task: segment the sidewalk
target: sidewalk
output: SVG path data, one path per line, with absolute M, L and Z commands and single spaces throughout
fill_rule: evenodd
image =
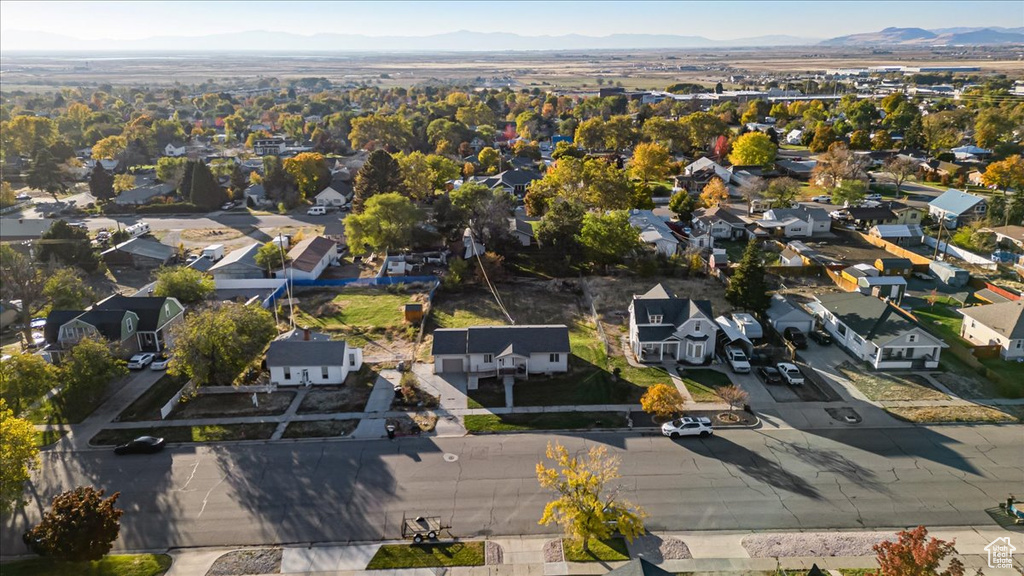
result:
M 789 570 L 806 570 L 815 564 L 822 570 L 876 568 L 877 564 L 870 544 L 897 531 L 896 529 L 866 531 L 788 533 L 722 532 L 683 532 L 650 534 L 644 538 L 647 544 L 654 543 L 655 549 L 638 540 L 629 545 L 631 558 L 644 558 L 670 572 L 718 572 L 739 574 L 751 571 L 773 571 L 778 567 Z M 625 562 L 604 562 L 582 563 L 545 560 L 545 546 L 559 536 L 553 536 L 497 537 L 486 540 L 490 546 L 500 549 L 499 562 L 483 566 L 450 568 L 446 571 L 453 576 L 555 576 L 575 574 L 604 574 Z M 425 568 L 384 570 L 367 572 L 366 567 L 382 545 L 409 543 L 389 541 L 333 545 L 283 546 L 280 574 L 331 576 L 363 576 L 367 574 L 423 576 L 436 576 L 438 569 Z M 970 574 L 981 568 L 987 576 L 1016 575 L 1024 566 L 1019 558 L 1014 559 L 1015 569 L 994 569 L 988 567 L 985 547 L 997 539 L 1009 536 L 1018 549 L 1024 548 L 1024 535 L 1005 531 L 997 527 L 968 527 L 935 528 L 928 535 L 948 541 L 955 540 L 958 555 Z M 175 562 L 165 576 L 182 576 L 206 573 L 218 557 L 234 549 L 228 548 L 213 549 L 177 549 L 169 552 Z M 844 536 L 862 543 L 845 549 L 861 551 L 858 556 L 792 556 L 787 554 L 800 553 L 803 539 L 811 546 L 825 534 L 842 540 Z M 776 550 L 781 556 L 752 556 L 745 544 L 746 538 L 765 538 L 786 544 Z M 662 550 L 667 542 L 672 542 L 672 558 L 663 557 Z

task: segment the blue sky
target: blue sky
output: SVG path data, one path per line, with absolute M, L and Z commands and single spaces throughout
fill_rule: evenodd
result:
M 253 30 L 269 30 L 308 34 L 324 32 L 417 36 L 461 30 L 542 35 L 578 34 L 601 36 L 617 33 L 643 33 L 697 35 L 720 40 L 775 34 L 822 38 L 881 29 L 889 26 L 935 28 L 961 26 L 1024 26 L 1024 1 L 992 2 L 979 1 L 935 2 L 908 1 L 866 2 L 815 1 L 811 2 L 738 1 L 730 2 L 521 2 L 492 0 L 453 2 L 18 2 L 4 0 L 0 5 L 0 29 L 43 31 L 86 39 L 133 39 L 167 35 L 186 36 Z

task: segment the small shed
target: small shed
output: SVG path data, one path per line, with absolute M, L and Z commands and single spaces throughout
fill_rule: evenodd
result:
M 934 275 L 943 283 L 952 287 L 961 287 L 966 286 L 970 278 L 970 274 L 967 270 L 954 266 L 945 262 L 940 262 L 936 261 L 929 264 L 929 270 Z
M 906 258 L 878 258 L 874 263 L 874 267 L 879 270 L 882 276 L 898 276 L 909 277 L 913 272 L 913 264 L 911 260 Z
M 416 323 L 422 320 L 424 313 L 424 308 L 422 303 L 406 303 L 403 308 L 403 314 L 405 322 Z

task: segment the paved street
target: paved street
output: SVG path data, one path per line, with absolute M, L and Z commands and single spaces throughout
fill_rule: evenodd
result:
M 722 430 L 714 438 L 675 441 L 641 434 L 515 435 L 433 439 L 310 441 L 172 448 L 156 456 L 116 457 L 107 450 L 44 453 L 40 478 L 29 488 L 27 512 L 5 520 L 0 547 L 7 553 L 20 554 L 19 536 L 55 492 L 83 483 L 121 492 L 120 506 L 125 510 L 120 548 L 131 549 L 244 544 L 348 541 L 396 538 L 403 512 L 418 515 L 438 514 L 451 521 L 454 534 L 465 537 L 540 533 L 552 530 L 535 524 L 547 496 L 538 489 L 533 470 L 550 438 L 577 450 L 598 442 L 622 458 L 624 495 L 641 503 L 650 514 L 649 527 L 656 530 L 809 529 L 992 524 L 985 511 L 1011 492 L 1024 492 L 1024 461 L 1021 457 L 1019 426 L 949 426 L 930 428 L 823 430 Z

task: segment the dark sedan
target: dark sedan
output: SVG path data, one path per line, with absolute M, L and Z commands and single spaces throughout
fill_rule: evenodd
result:
M 807 348 L 807 340 L 806 336 L 799 328 L 793 327 L 787 327 L 783 332 L 784 339 L 789 342 L 797 349 L 803 350 Z
M 818 343 L 820 345 L 827 346 L 833 343 L 832 337 L 829 333 L 824 330 L 820 329 L 815 329 L 810 334 L 810 338 Z
M 123 444 L 116 446 L 114 450 L 115 454 L 121 455 L 134 454 L 151 454 L 159 452 L 164 448 L 165 442 L 163 438 L 158 438 L 150 436 L 142 436 Z
M 782 384 L 782 377 L 779 371 L 775 367 L 769 366 L 765 366 L 757 368 L 757 376 L 766 384 L 777 385 Z

